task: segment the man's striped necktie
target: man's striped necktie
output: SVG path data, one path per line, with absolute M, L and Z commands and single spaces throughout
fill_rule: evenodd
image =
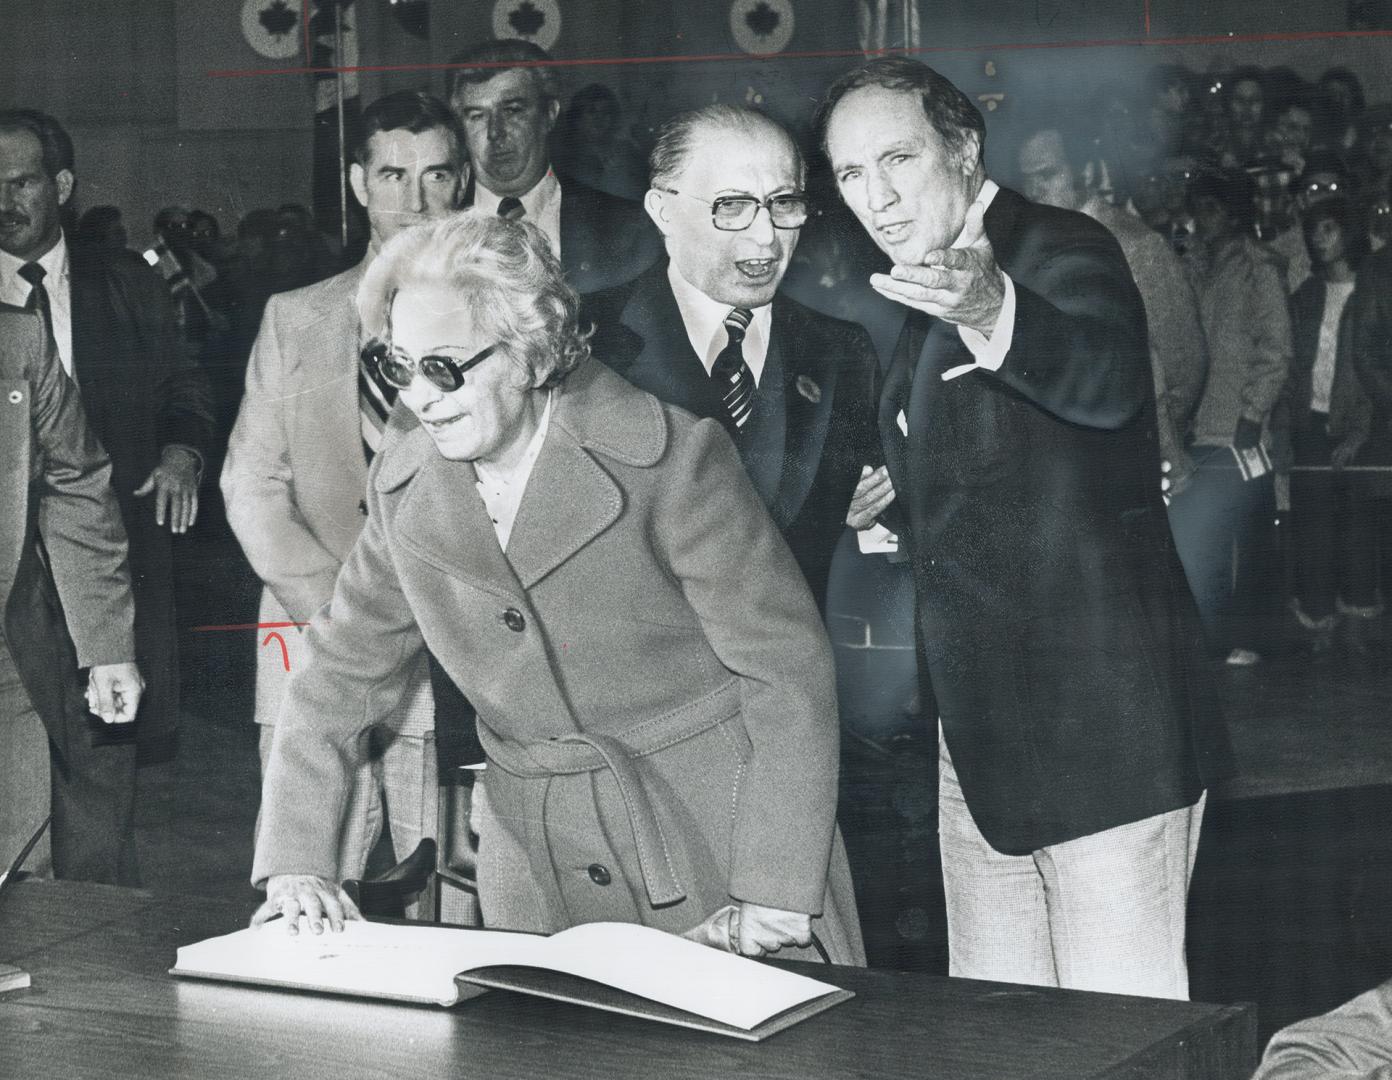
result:
M 751 413 L 755 384 L 752 372 L 743 357 L 742 344 L 752 316 L 751 310 L 736 307 L 723 320 L 729 339 L 715 360 L 710 374 L 721 396 L 732 433 L 742 428 Z
M 365 361 L 361 360 L 358 366 L 358 393 L 360 408 L 360 427 L 364 456 L 369 466 L 380 447 L 386 422 L 397 395 L 396 389 L 379 381 L 367 367 Z

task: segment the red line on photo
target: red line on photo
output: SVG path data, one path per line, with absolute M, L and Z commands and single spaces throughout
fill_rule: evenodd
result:
M 1148 37 L 1050 42 L 985 43 L 913 48 L 889 48 L 867 52 L 857 49 L 803 51 L 765 55 L 736 53 L 634 57 L 581 58 L 525 62 L 492 62 L 466 65 L 470 67 L 589 67 L 767 60 L 786 60 L 840 58 L 862 58 L 868 55 L 916 55 L 948 53 L 1146 46 L 1225 45 L 1248 43 L 1295 42 L 1392 37 L 1392 30 L 1344 30 L 1179 36 L 1164 38 Z M 419 63 L 391 65 L 364 65 L 349 67 L 290 67 L 269 69 L 213 70 L 206 74 L 214 78 L 236 78 L 271 75 L 366 73 L 449 70 L 465 65 L 446 63 Z
M 275 629 L 298 627 L 304 627 L 311 624 L 291 621 L 283 621 L 281 622 L 249 623 L 239 624 L 211 625 L 194 626 L 189 628 L 189 632 L 206 632 Z

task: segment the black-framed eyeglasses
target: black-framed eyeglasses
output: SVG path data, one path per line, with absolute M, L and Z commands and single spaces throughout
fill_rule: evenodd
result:
M 807 221 L 809 214 L 809 202 L 805 195 L 797 193 L 775 195 L 763 200 L 750 196 L 718 196 L 712 201 L 674 189 L 658 188 L 664 192 L 681 195 L 710 205 L 714 227 L 722 231 L 743 231 L 753 224 L 760 208 L 767 208 L 773 227 L 788 230 L 801 228 Z
M 1335 181 L 1326 181 L 1322 182 L 1311 182 L 1306 185 L 1305 190 L 1308 194 L 1333 193 L 1338 192 L 1341 188 L 1340 182 Z
M 418 371 L 434 386 L 445 392 L 457 391 L 464 383 L 466 373 L 484 361 L 498 349 L 498 344 L 490 345 L 463 361 L 445 354 L 429 354 L 416 359 L 387 341 L 373 339 L 362 349 L 362 357 L 369 370 L 378 378 L 399 390 L 408 389 Z

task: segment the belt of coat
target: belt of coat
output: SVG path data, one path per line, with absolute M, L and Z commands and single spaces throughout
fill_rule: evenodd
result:
M 617 782 L 633 834 L 646 891 L 653 906 L 663 906 L 683 900 L 686 894 L 672 864 L 671 850 L 642 778 L 641 759 L 699 734 L 737 715 L 740 711 L 739 681 L 733 678 L 711 693 L 614 735 L 578 732 L 549 739 L 523 742 L 507 738 L 490 729 L 484 719 L 479 717 L 479 736 L 490 761 L 506 772 L 522 778 L 541 778 L 607 769 Z

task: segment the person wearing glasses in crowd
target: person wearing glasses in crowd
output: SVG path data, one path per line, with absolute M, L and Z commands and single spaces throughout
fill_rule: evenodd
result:
M 751 486 L 723 425 L 663 404 L 595 361 L 577 320 L 578 300 L 539 228 L 490 215 L 460 214 L 395 236 L 368 269 L 358 296 L 363 326 L 379 339 L 367 352 L 379 374 L 401 397 L 367 481 L 367 524 L 307 636 L 309 663 L 291 684 L 267 772 L 252 880 L 268 893 L 253 922 L 283 913 L 293 930 L 300 914 L 319 932 L 357 914 L 337 882 L 335 822 L 361 760 L 362 733 L 390 716 L 427 648 L 476 708 L 487 762 L 476 810 L 479 900 L 488 927 L 545 933 L 596 920 L 633 921 L 756 955 L 821 942 L 834 962 L 864 963 L 846 860 L 836 830 L 838 728 L 830 647 L 798 568 Z
M 717 419 L 729 432 L 758 494 L 791 547 L 820 606 L 824 606 L 829 566 L 864 470 L 881 462 L 872 409 L 875 358 L 870 337 L 862 327 L 814 312 L 778 291 L 808 214 L 804 164 L 793 137 L 767 116 L 743 106 L 713 105 L 675 116 L 661 128 L 650 159 L 650 187 L 643 204 L 665 240 L 668 257 L 626 285 L 585 298 L 584 318 L 596 325 L 595 354 L 635 385 L 698 416 Z M 884 480 L 883 469 L 861 482 L 860 502 L 870 506 Z
M 361 531 L 367 506 L 363 497 L 368 469 L 393 402 L 394 390 L 359 368 L 360 332 L 354 297 L 368 265 L 385 242 L 404 227 L 455 211 L 467 170 L 458 123 L 445 103 L 424 94 L 405 90 L 382 98 L 363 111 L 363 136 L 350 169 L 351 187 L 368 214 L 371 247 L 362 263 L 330 279 L 270 298 L 248 365 L 245 393 L 231 437 L 221 482 L 229 523 L 264 585 L 259 616 L 260 623 L 304 625 L 330 599 L 338 571 Z M 361 876 L 389 809 L 394 849 L 404 859 L 421 838 L 435 836 L 437 789 L 433 701 L 425 662 L 414 669 L 398 706 L 368 735 L 342 823 L 336 870 L 344 878 Z M 284 628 L 285 658 L 273 647 L 258 652 L 255 717 L 261 726 L 260 755 L 264 772 L 289 675 L 304 665 L 306 654 L 300 629 Z

